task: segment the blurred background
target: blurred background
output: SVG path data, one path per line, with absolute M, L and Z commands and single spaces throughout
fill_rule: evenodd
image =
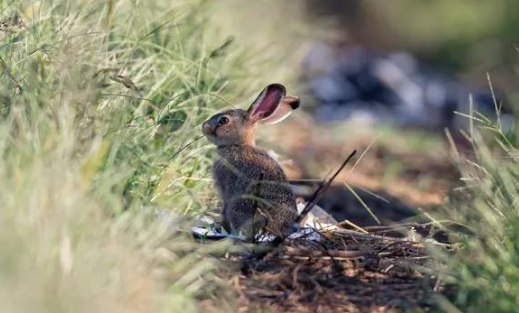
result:
M 519 26 L 519 4 L 514 1 L 414 1 L 410 0 L 384 1 L 331 0 L 327 1 L 307 0 L 303 1 L 286 1 L 276 6 L 266 0 L 246 5 L 237 1 L 224 1 L 228 7 L 217 5 L 231 15 L 223 21 L 238 37 L 265 43 L 265 50 L 278 45 L 285 47 L 286 56 L 282 62 L 293 69 L 285 78 L 291 92 L 301 97 L 304 112 L 274 128 L 274 132 L 262 130 L 266 144 L 284 152 L 286 170 L 293 179 L 304 180 L 321 178 L 354 148 L 367 151 L 353 173 L 345 174 L 347 186 L 340 187 L 319 203 L 340 220 L 348 216 L 361 225 L 375 223 L 366 210 L 367 206 L 383 219 L 398 220 L 412 216 L 416 207 L 431 210 L 445 202 L 449 191 L 459 183 L 459 175 L 449 158 L 450 147 L 454 144 L 461 150 L 469 147 L 465 134 L 476 126 L 497 126 L 512 137 L 514 130 L 513 111 L 517 96 L 517 59 L 519 55 L 515 39 Z M 258 28 L 275 35 L 266 40 L 256 36 Z M 267 24 L 259 17 L 268 17 L 275 21 Z M 349 185 L 353 185 L 357 195 L 353 195 Z M 394 203 L 393 209 L 387 209 L 387 203 Z M 370 195 L 368 190 L 382 197 Z M 234 14 L 241 9 L 244 14 Z M 358 202 L 358 195 L 365 203 Z
M 517 309 L 519 255 L 517 217 L 517 133 L 515 109 L 518 100 L 519 4 L 516 0 L 325 0 L 216 0 L 60 0 L 32 1 L 0 0 L 0 204 L 0 312 L 206 312 L 207 299 L 218 299 L 215 311 L 234 311 L 236 296 L 228 294 L 229 282 L 219 276 L 223 267 L 212 255 L 226 251 L 227 243 L 200 245 L 189 236 L 191 223 L 204 214 L 218 215 L 219 207 L 210 172 L 212 145 L 198 138 L 201 123 L 221 108 L 247 107 L 264 85 L 278 81 L 303 100 L 301 109 L 281 124 L 259 128 L 259 146 L 273 151 L 297 187 L 299 197 L 308 197 L 327 173 L 338 167 L 354 148 L 359 151 L 358 161 L 347 168 L 319 204 L 340 221 L 346 219 L 360 226 L 416 220 L 433 220 L 436 212 L 446 208 L 451 219 L 477 230 L 466 253 L 446 261 L 455 263 L 450 274 L 464 288 L 458 302 L 476 311 L 488 308 L 486 301 L 500 301 L 503 313 Z M 478 135 L 490 141 L 490 147 L 476 147 Z M 509 272 L 516 282 L 495 284 L 497 272 L 501 283 Z

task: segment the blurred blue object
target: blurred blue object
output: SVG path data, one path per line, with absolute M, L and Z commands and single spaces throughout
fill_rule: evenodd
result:
M 470 114 L 470 97 L 472 97 L 473 111 L 481 113 L 491 120 L 496 120 L 496 105 L 490 91 L 471 89 L 455 79 L 420 62 L 411 54 L 404 52 L 376 53 L 358 46 L 340 50 L 318 43 L 310 52 L 303 64 L 309 80 L 311 94 L 319 101 L 315 114 L 317 119 L 322 122 L 334 122 L 349 119 L 360 119 L 375 122 L 382 122 L 403 127 L 416 127 L 433 130 L 454 129 L 466 128 L 470 119 L 457 113 Z M 504 129 L 511 127 L 512 119 L 509 114 L 501 111 L 501 120 Z

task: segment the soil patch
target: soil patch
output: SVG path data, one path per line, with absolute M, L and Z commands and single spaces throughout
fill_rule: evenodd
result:
M 431 306 L 433 294 L 441 292 L 435 277 L 425 275 L 417 269 L 426 265 L 429 260 L 424 244 L 407 238 L 388 237 L 375 232 L 363 233 L 346 230 L 338 230 L 322 233 L 322 240 L 318 242 L 302 239 L 287 241 L 261 260 L 247 261 L 247 269 L 231 277 L 231 283 L 239 297 L 240 311 L 268 310 L 275 312 L 405 312 L 413 308 L 427 308 Z M 412 228 L 408 230 L 413 233 Z

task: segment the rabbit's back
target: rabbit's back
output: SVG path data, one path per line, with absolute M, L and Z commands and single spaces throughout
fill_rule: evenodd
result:
M 226 146 L 217 148 L 219 157 L 212 168 L 217 187 L 225 203 L 224 214 L 224 219 L 232 219 L 233 216 L 242 215 L 253 218 L 259 208 L 265 219 L 265 226 L 270 229 L 279 230 L 284 230 L 291 226 L 297 216 L 295 197 L 288 183 L 286 176 L 278 163 L 266 152 L 252 146 Z M 241 202 L 253 200 L 255 205 L 253 209 L 246 205 L 233 205 Z

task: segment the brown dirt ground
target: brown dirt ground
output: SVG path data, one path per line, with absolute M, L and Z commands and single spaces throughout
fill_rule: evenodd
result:
M 425 207 L 441 205 L 454 185 L 459 182 L 459 174 L 449 156 L 449 143 L 437 138 L 435 148 L 428 151 L 416 151 L 408 148 L 405 136 L 397 134 L 392 137 L 379 138 L 380 132 L 368 129 L 351 134 L 341 130 L 332 130 L 325 126 L 314 125 L 311 120 L 298 120 L 294 119 L 276 126 L 272 132 L 278 149 L 283 151 L 292 160 L 284 163 L 284 168 L 290 179 L 311 178 L 320 178 L 339 165 L 348 154 L 355 149 L 361 154 L 370 146 L 366 153 L 352 171 L 352 166 L 347 167 L 337 179 L 338 183 L 346 182 L 350 185 L 367 189 L 375 193 L 380 192 L 388 194 L 411 206 L 418 207 Z M 395 173 L 391 173 L 391 168 L 396 168 Z M 404 132 L 413 133 L 413 129 Z M 425 134 L 424 142 L 428 140 Z
M 304 240 L 288 241 L 284 243 L 261 260 L 252 261 L 239 258 L 226 259 L 227 262 L 245 264 L 247 269 L 227 274 L 228 282 L 238 297 L 238 312 L 244 312 L 349 312 L 353 313 L 404 312 L 419 308 L 427 310 L 431 305 L 433 296 L 443 291 L 435 277 L 425 275 L 417 269 L 428 264 L 429 258 L 423 244 L 410 239 L 418 231 L 422 236 L 430 230 L 417 224 L 369 227 L 373 222 L 359 220 L 357 225 L 361 225 L 367 233 L 344 230 L 324 233 L 323 241 L 319 243 Z M 446 152 L 431 151 L 427 153 L 405 149 L 406 142 L 403 138 L 403 143 L 387 142 L 376 142 L 352 171 L 352 166 L 347 167 L 336 181 L 341 187 L 343 182 L 377 194 L 385 194 L 410 207 L 430 208 L 443 204 L 450 190 L 459 180 L 459 175 Z M 339 165 L 352 150 L 357 149 L 361 154 L 373 141 L 373 134 L 354 134 L 338 140 L 326 129 L 318 128 L 309 121 L 302 119 L 276 126 L 273 137 L 278 138 L 274 146 L 293 159 L 283 165 L 290 179 L 299 179 L 324 177 L 328 171 Z M 351 200 L 341 198 L 345 193 L 336 186 L 337 193 L 330 192 L 330 199 L 351 208 L 344 212 L 351 217 L 350 212 L 359 212 Z M 397 162 L 398 172 L 388 177 L 387 173 L 389 164 Z M 382 204 L 375 212 L 389 211 L 391 206 Z M 448 151 L 447 143 L 440 150 Z M 390 230 L 400 228 L 397 232 Z
M 345 230 L 322 233 L 322 239 L 319 243 L 302 239 L 285 242 L 260 260 L 238 257 L 226 258 L 226 262 L 245 264 L 241 272 L 231 272 L 228 277 L 228 282 L 238 297 L 238 312 L 345 312 L 352 313 L 405 312 L 419 308 L 427 310 L 432 304 L 432 297 L 443 291 L 436 277 L 424 275 L 418 268 L 428 265 L 429 259 L 423 244 L 408 238 L 389 237 L 375 230 L 367 234 Z

